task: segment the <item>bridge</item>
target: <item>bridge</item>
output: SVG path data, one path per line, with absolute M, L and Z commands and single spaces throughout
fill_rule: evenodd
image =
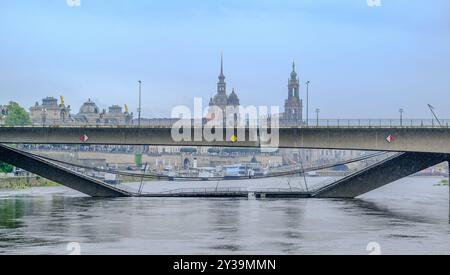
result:
M 0 145 L 0 160 L 20 168 L 25 169 L 30 172 L 41 176 L 48 179 L 62 184 L 70 188 L 78 191 L 92 197 L 125 197 L 133 195 L 126 191 L 116 188 L 101 181 L 71 170 L 61 165 L 31 154 L 27 154 L 23 151 L 2 145 Z
M 279 131 L 279 148 L 333 149 L 402 152 L 341 179 L 314 190 L 279 190 L 275 192 L 269 190 L 254 192 L 256 196 L 279 197 L 353 198 L 376 189 L 384 185 L 450 159 L 450 129 L 447 125 L 410 125 L 406 126 L 375 124 L 363 126 L 343 123 L 339 125 L 285 126 L 274 129 Z M 247 128 L 233 128 L 223 132 L 222 141 L 209 141 L 203 137 L 196 139 L 195 133 L 202 133 L 204 127 L 192 127 L 190 138 L 182 141 L 174 141 L 172 137 L 172 129 L 169 125 L 136 127 L 132 126 L 48 126 L 0 127 L 0 144 L 56 144 L 117 145 L 149 145 L 182 146 L 265 147 L 264 140 L 271 135 L 257 129 Z M 55 181 L 91 196 L 99 197 L 132 196 L 136 195 L 75 172 L 46 159 L 26 154 L 8 146 L 0 145 L 0 160 Z M 246 196 L 248 191 L 210 192 L 184 192 L 180 189 L 179 192 L 164 194 L 143 194 L 149 196 Z M 232 135 L 241 130 L 245 132 L 245 139 L 232 140 Z
M 174 141 L 172 137 L 171 127 L 165 126 L 149 126 L 145 127 L 125 126 L 86 126 L 82 127 L 68 126 L 56 126 L 40 127 L 27 126 L 23 127 L 0 127 L 0 144 L 55 144 L 118 145 L 162 145 L 166 146 L 251 147 L 262 147 L 270 145 L 261 141 L 266 139 L 270 136 L 258 129 L 244 128 L 245 134 L 245 139 L 233 141 L 231 136 L 240 130 L 239 128 L 224 131 L 221 141 L 208 141 L 202 136 L 196 140 L 195 133 L 202 133 L 203 127 L 190 127 L 191 136 L 188 140 Z M 450 127 L 443 127 L 415 126 L 411 127 L 387 126 L 321 126 L 315 127 L 299 126 L 273 128 L 279 132 L 279 148 L 339 149 L 346 150 L 386 151 L 399 152 L 450 153 Z

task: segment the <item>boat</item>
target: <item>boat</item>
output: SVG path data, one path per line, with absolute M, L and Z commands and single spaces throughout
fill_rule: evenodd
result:
M 248 175 L 249 171 L 245 165 L 243 165 L 239 164 L 241 165 L 236 165 L 224 166 L 223 171 L 225 180 L 226 179 L 237 179 L 250 176 Z

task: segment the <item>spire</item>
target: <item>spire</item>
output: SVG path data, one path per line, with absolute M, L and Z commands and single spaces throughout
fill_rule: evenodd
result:
M 224 82 L 225 78 L 223 71 L 223 54 L 221 51 L 221 65 L 219 78 L 220 82 Z
M 293 60 L 292 66 L 291 79 L 292 79 L 296 80 L 297 78 L 297 74 L 295 70 L 295 60 Z
M 221 52 L 221 75 L 223 75 L 223 52 Z

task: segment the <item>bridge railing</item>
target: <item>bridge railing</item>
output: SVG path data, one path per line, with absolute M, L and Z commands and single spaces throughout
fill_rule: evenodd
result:
M 224 127 L 232 127 L 236 126 L 243 127 L 259 127 L 262 125 L 266 125 L 271 128 L 271 125 L 283 127 L 334 127 L 344 128 L 357 127 L 372 127 L 394 128 L 402 127 L 407 128 L 411 127 L 438 128 L 449 128 L 450 123 L 450 119 L 444 119 L 440 120 L 432 119 L 311 119 L 307 121 L 291 120 L 286 120 L 280 119 L 275 123 L 271 123 L 275 118 L 264 118 L 266 119 L 252 120 L 249 119 L 239 122 L 222 123 Z M 159 118 L 157 119 L 148 119 L 144 120 L 140 123 L 140 127 L 152 127 L 171 128 L 176 123 L 183 122 L 184 125 L 191 125 L 195 127 L 203 127 L 212 123 L 205 119 L 181 119 Z M 126 127 L 138 127 L 138 124 L 135 122 L 127 124 L 108 124 L 104 123 L 92 124 L 74 123 L 62 124 L 56 122 L 34 123 L 33 126 L 40 127 Z M 0 125 L 1 128 L 5 125 Z
M 450 120 L 448 119 L 439 120 L 431 119 L 369 119 L 316 119 L 303 122 L 305 126 L 314 127 L 388 127 L 386 128 L 395 127 L 395 128 L 402 127 L 429 127 L 442 128 L 440 127 L 448 128 L 450 124 Z
M 204 188 L 182 188 L 161 192 L 161 194 L 207 194 L 212 193 L 210 194 L 225 193 L 242 193 L 247 192 L 247 188 L 238 188 L 240 187 L 232 188 L 234 187 L 226 188 L 222 188 L 206 187 Z
M 201 194 L 234 194 L 239 193 L 237 194 L 259 193 L 289 193 L 293 192 L 300 193 L 306 193 L 307 191 L 303 188 L 297 188 L 299 187 L 291 188 L 241 188 L 237 187 L 221 188 L 205 187 L 207 188 L 182 188 L 166 191 L 160 193 L 158 194 L 172 195 L 177 194 L 181 195 L 194 194 L 196 195 Z M 143 193 L 144 195 L 147 193 Z

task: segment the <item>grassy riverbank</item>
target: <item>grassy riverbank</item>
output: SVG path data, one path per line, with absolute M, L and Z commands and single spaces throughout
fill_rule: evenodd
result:
M 10 177 L 0 178 L 0 190 L 3 189 L 24 189 L 32 187 L 39 187 L 58 186 L 58 184 L 41 177 L 36 176 L 34 177 Z
M 433 186 L 449 186 L 449 181 L 448 179 L 444 179 L 442 180 L 438 183 Z

